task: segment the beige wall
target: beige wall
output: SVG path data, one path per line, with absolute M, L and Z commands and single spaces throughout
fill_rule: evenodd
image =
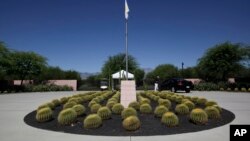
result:
M 59 86 L 63 86 L 66 85 L 73 88 L 74 91 L 78 90 L 77 89 L 77 80 L 49 80 L 47 81 L 51 84 L 54 84 Z M 25 80 L 24 79 L 23 84 L 32 84 L 33 82 L 33 80 Z M 21 84 L 21 80 L 14 80 L 14 85 L 19 85 Z

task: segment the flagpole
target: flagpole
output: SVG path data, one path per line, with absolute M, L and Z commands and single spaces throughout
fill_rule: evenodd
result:
M 125 32 L 125 40 L 126 54 L 126 80 L 128 80 L 128 19 L 125 19 L 125 27 L 126 25 Z

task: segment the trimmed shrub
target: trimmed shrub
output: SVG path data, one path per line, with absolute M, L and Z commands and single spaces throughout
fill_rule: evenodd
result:
M 220 115 L 220 111 L 215 107 L 213 106 L 209 106 L 205 108 L 205 112 L 207 113 L 209 119 L 217 119 L 221 117 Z
M 161 97 L 158 101 L 159 105 L 162 105 L 168 108 L 169 110 L 171 107 L 171 101 L 167 99 L 161 99 Z
M 193 109 L 190 114 L 190 119 L 193 123 L 198 124 L 202 124 L 200 125 L 205 124 L 208 122 L 208 116 L 206 112 L 202 109 L 198 108 L 194 109 Z
M 223 91 L 224 91 L 224 88 L 221 88 L 218 90 Z
M 237 88 L 235 88 L 234 91 L 239 91 L 239 89 Z
M 91 106 L 90 109 L 91 113 L 98 113 L 96 112 L 100 109 L 99 108 L 103 107 L 99 104 L 95 104 Z
M 168 127 L 174 127 L 178 125 L 179 124 L 179 120 L 177 116 L 172 112 L 167 112 L 164 114 L 163 115 L 161 119 L 161 122 Z
M 77 118 L 77 114 L 75 110 L 72 108 L 68 108 L 63 110 L 59 113 L 58 118 L 58 123 L 62 125 L 69 125 L 75 122 Z
M 207 99 L 205 98 L 198 98 L 197 103 L 199 105 L 205 105 L 207 101 Z
M 118 103 L 117 102 L 114 106 L 113 104 L 112 111 L 114 114 L 121 114 L 122 110 L 123 112 L 124 106 L 122 104 Z
M 187 105 L 183 104 L 178 104 L 175 109 L 175 111 L 177 114 L 184 115 L 189 113 L 189 109 Z
M 53 111 L 48 107 L 44 107 L 46 108 L 39 109 L 36 114 L 36 120 L 39 122 L 44 122 L 48 121 L 52 119 Z
M 163 114 L 169 111 L 168 108 L 163 105 L 160 105 L 156 107 L 154 111 L 154 115 L 157 117 L 161 118 Z
M 107 107 L 103 107 L 99 108 L 99 110 L 97 112 L 97 113 L 103 120 L 108 119 L 110 119 L 112 114 L 109 108 Z
M 213 101 L 207 101 L 205 105 L 205 106 L 209 106 L 218 105 L 217 102 Z
M 135 109 L 135 110 L 139 110 L 140 109 L 140 105 L 139 102 L 135 101 L 132 102 L 128 104 L 130 105 L 127 107 L 131 107 Z
M 241 89 L 242 92 L 246 92 L 248 90 L 245 88 L 241 88 Z
M 141 123 L 140 122 L 139 118 L 136 116 L 130 116 L 126 118 L 125 118 L 122 123 L 123 126 L 126 130 L 130 131 L 134 131 L 140 128 Z
M 83 125 L 84 123 L 84 128 L 90 129 L 94 129 L 100 127 L 102 124 L 102 118 L 97 114 L 91 114 L 87 116 L 84 120 Z
M 86 109 L 83 105 L 79 104 L 75 105 L 72 107 L 76 112 L 77 114 L 77 116 L 79 116 L 85 113 Z
M 122 112 L 121 114 L 122 118 L 123 119 L 124 119 L 130 116 L 137 116 L 137 113 L 135 109 L 131 107 L 127 107 L 129 108 L 125 108 Z
M 195 108 L 195 104 L 194 103 L 190 101 L 187 101 L 183 103 L 188 106 L 189 110 L 190 111 Z
M 152 113 L 152 108 L 150 104 L 144 103 L 146 104 L 142 104 L 140 107 L 140 112 L 144 114 L 148 114 Z
M 214 91 L 219 90 L 219 86 L 217 84 L 211 83 L 199 83 L 198 85 L 194 85 L 194 90 L 203 91 Z
M 227 88 L 227 91 L 231 91 L 231 88 Z

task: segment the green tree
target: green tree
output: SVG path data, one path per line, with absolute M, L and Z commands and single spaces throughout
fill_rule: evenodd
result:
M 143 85 L 143 81 L 145 73 L 144 70 L 140 69 L 136 69 L 134 72 L 134 74 L 136 82 L 137 87 L 142 86 Z
M 65 74 L 65 79 L 68 80 L 72 79 L 81 80 L 80 74 L 76 71 L 72 70 L 69 70 L 64 72 Z
M 178 70 L 181 72 L 179 72 L 183 78 L 197 78 L 198 76 L 196 67 L 189 67 L 182 70 Z
M 169 64 L 161 64 L 163 65 L 158 65 L 153 71 L 147 74 L 146 79 L 147 83 L 153 84 L 157 79 L 160 79 L 158 80 L 163 81 L 170 78 L 179 77 L 179 75 L 178 68 L 173 65 Z M 158 76 L 159 78 L 157 78 Z
M 2 80 L 7 78 L 6 75 L 6 71 L 9 65 L 9 58 L 10 52 L 9 50 L 4 43 L 5 42 L 0 42 L 0 79 Z
M 240 69 L 242 65 L 240 62 L 244 60 L 244 56 L 246 56 L 244 47 L 243 49 L 240 44 L 233 44 L 229 42 L 225 42 L 225 43 L 220 44 L 207 50 L 203 57 L 198 60 L 198 68 L 199 76 L 205 80 L 207 81 L 211 81 L 215 82 L 224 81 L 229 77 L 234 77 L 235 73 Z
M 51 66 L 44 68 L 38 79 L 39 81 L 54 80 L 68 80 L 72 79 L 81 80 L 80 74 L 77 72 L 73 70 L 64 71 L 64 69 L 63 71 L 60 67 L 56 67 Z
M 126 66 L 125 57 L 126 55 L 122 53 L 112 56 L 110 56 L 106 62 L 104 64 L 102 68 L 102 76 L 105 78 L 110 78 L 112 74 L 117 72 L 121 70 L 126 70 Z M 138 67 L 138 64 L 136 60 L 133 56 L 129 55 L 128 56 L 128 71 L 133 73 Z
M 47 65 L 46 60 L 47 59 L 33 52 L 14 52 L 10 54 L 10 60 L 8 69 L 7 67 L 7 72 L 10 76 L 11 75 L 15 74 L 21 81 L 21 86 L 22 84 L 24 79 L 29 78 L 27 79 L 32 79 L 36 76 L 40 74 L 43 68 Z

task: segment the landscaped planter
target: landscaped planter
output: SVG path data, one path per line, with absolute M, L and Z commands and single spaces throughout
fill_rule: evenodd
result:
M 34 111 L 25 116 L 24 120 L 28 125 L 39 128 L 48 130 L 68 133 L 92 135 L 123 136 L 138 136 L 161 135 L 178 134 L 180 133 L 195 132 L 209 129 L 224 125 L 231 122 L 235 118 L 234 114 L 220 107 L 215 101 L 207 100 L 203 98 L 193 97 L 166 92 L 154 93 L 156 92 L 145 92 L 137 94 L 138 105 L 135 111 L 132 107 L 131 111 L 118 104 L 120 100 L 120 92 L 91 92 L 84 94 L 80 94 L 69 97 L 64 97 L 41 105 Z M 133 107 L 135 106 L 135 101 L 133 104 L 129 104 Z M 43 110 L 46 108 L 44 113 L 39 110 Z M 164 108 L 159 109 L 159 105 Z M 37 117 L 45 117 L 43 118 L 35 118 Z M 117 106 L 113 108 L 114 104 Z M 38 115 L 39 114 L 45 114 L 43 115 Z

